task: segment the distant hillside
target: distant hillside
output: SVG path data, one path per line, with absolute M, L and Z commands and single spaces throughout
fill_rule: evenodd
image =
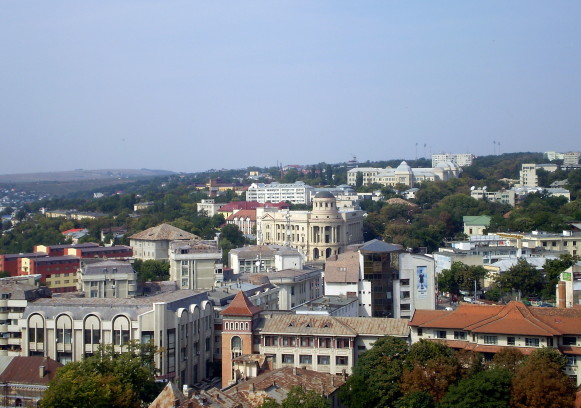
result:
M 91 170 L 77 169 L 77 170 L 57 172 L 36 173 L 16 174 L 0 175 L 0 184 L 20 183 L 41 182 L 73 182 L 94 180 L 131 179 L 164 176 L 175 174 L 174 172 L 162 170 L 140 169 L 109 169 Z

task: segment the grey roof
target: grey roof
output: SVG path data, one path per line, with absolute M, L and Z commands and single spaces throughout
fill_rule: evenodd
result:
M 321 191 L 317 193 L 314 198 L 335 198 L 335 197 L 331 192 L 327 191 Z
M 365 243 L 359 248 L 361 253 L 381 253 L 403 251 L 403 246 L 395 244 L 391 244 L 375 239 Z
M 83 270 L 83 274 L 87 275 L 96 274 L 103 274 L 105 269 L 105 273 L 110 274 L 131 274 L 135 272 L 132 265 L 127 262 L 108 260 L 104 261 L 87 264 Z
M 40 299 L 29 303 L 22 318 L 26 318 L 34 313 L 41 313 L 48 317 L 53 318 L 62 313 L 70 313 L 74 319 L 80 319 L 89 314 L 96 314 L 105 319 L 110 319 L 121 313 L 129 315 L 133 321 L 138 316 L 153 310 L 153 303 L 167 303 L 168 310 L 176 311 L 180 308 L 187 308 L 192 304 L 198 304 L 208 299 L 206 292 L 197 292 L 189 290 L 177 290 L 172 292 L 163 293 L 151 296 L 123 299 L 85 298 L 64 298 L 56 297 L 45 299 Z

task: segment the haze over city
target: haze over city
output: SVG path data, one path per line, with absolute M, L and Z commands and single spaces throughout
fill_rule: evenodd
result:
M 581 98 L 581 48 L 580 1 L 400 2 L 292 1 L 196 2 L 103 1 L 99 2 L 32 1 L 0 3 L 0 125 L 3 153 L 0 174 L 103 168 L 150 168 L 189 172 L 218 168 L 347 161 L 354 155 L 360 160 L 412 159 L 440 152 L 469 153 L 480 155 L 520 151 L 578 150 Z

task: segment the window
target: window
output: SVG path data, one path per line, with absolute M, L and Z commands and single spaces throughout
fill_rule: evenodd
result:
M 418 328 L 417 334 L 419 335 L 417 336 L 423 336 L 423 328 Z
M 269 335 L 265 336 L 265 346 L 274 346 L 278 345 L 278 337 L 276 336 L 267 336 Z
M 446 331 L 444 330 L 436 330 L 434 333 L 434 335 L 436 338 L 445 339 L 447 335 Z
M 312 337 L 301 337 L 300 340 L 300 346 L 303 347 L 313 347 L 314 344 L 313 339 Z
M 509 337 L 511 336 L 507 337 L 507 345 L 512 346 L 514 346 L 516 344 L 515 337 Z
M 347 365 L 348 363 L 348 357 L 346 356 L 336 356 L 336 365 Z
M 312 363 L 312 356 L 310 355 L 301 355 L 300 354 L 299 359 L 300 364 L 311 365 Z
M 295 337 L 285 336 L 283 338 L 283 346 L 292 347 L 296 346 L 295 345 L 296 339 Z
M 330 356 L 326 355 L 319 355 L 317 358 L 317 364 L 320 365 L 329 365 L 330 363 Z
M 467 337 L 466 332 L 460 331 L 454 331 L 454 339 L 459 340 L 466 340 Z
M 568 336 L 564 336 L 562 341 L 563 345 L 570 346 L 575 346 L 577 338 L 576 337 Z
M 322 348 L 331 348 L 331 338 L 319 338 L 319 347 Z
M 400 283 L 402 287 L 403 286 L 409 286 L 410 282 L 410 279 L 401 279 Z
M 491 344 L 496 345 L 498 342 L 498 337 L 496 336 L 484 336 L 484 344 Z
M 282 363 L 285 364 L 294 364 L 294 355 L 292 354 L 282 354 Z
M 565 356 L 566 358 L 566 365 L 570 367 L 576 366 L 577 364 L 576 360 L 576 356 Z
M 85 329 L 84 334 L 84 340 L 85 344 L 99 344 L 100 342 L 100 330 L 95 328 L 88 328 L 90 329 Z
M 350 339 L 348 338 L 337 338 L 336 341 L 337 344 L 336 348 L 349 348 L 350 346 Z
M 528 347 L 539 347 L 539 339 L 537 338 L 525 338 L 525 345 Z

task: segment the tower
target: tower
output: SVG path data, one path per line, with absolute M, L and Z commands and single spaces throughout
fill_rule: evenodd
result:
M 240 291 L 236 295 L 228 307 L 221 312 L 223 317 L 222 338 L 222 388 L 237 381 L 240 375 L 234 368 L 234 359 L 243 355 L 249 355 L 253 353 L 253 330 L 256 319 L 262 309 L 252 304 L 244 292 Z

